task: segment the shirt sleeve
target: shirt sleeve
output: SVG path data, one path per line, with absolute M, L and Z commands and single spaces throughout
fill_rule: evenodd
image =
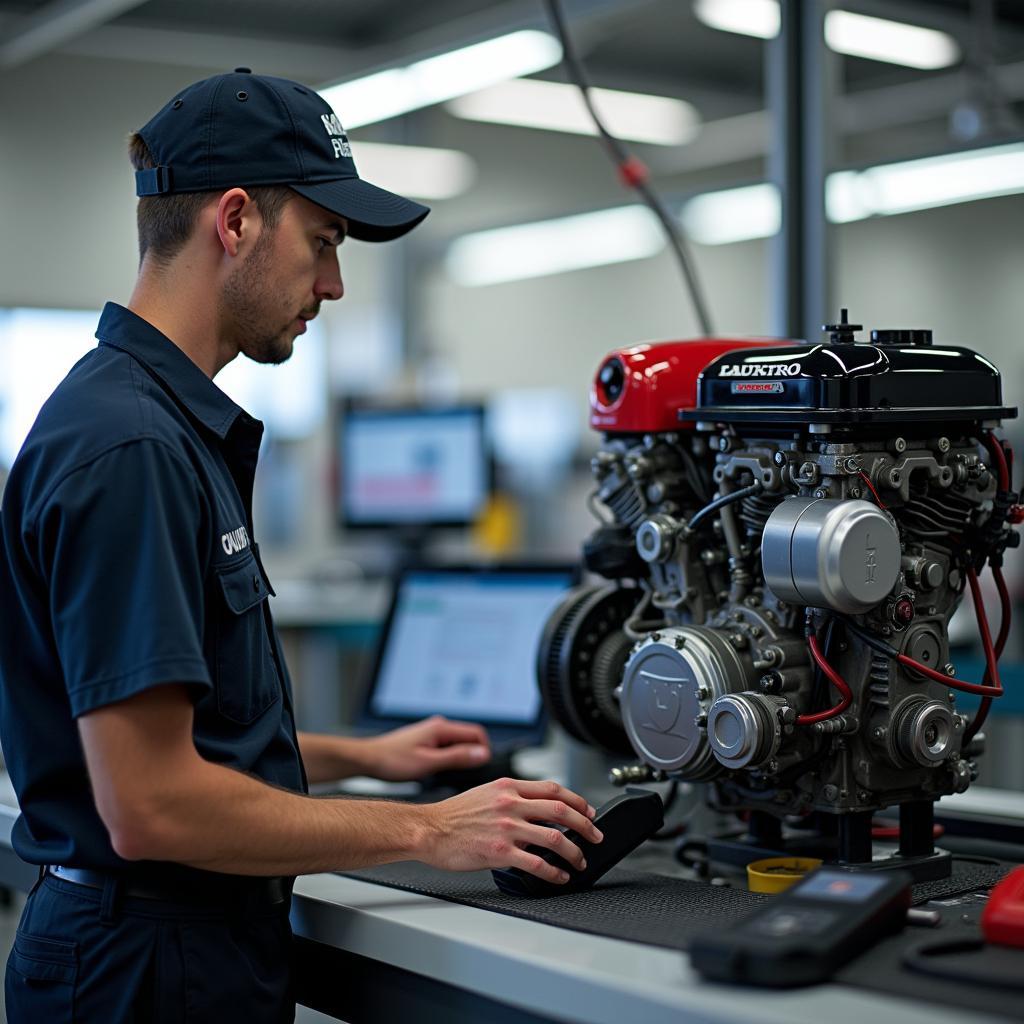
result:
M 203 652 L 205 543 L 210 519 L 208 504 L 192 468 L 164 442 L 142 438 L 116 447 L 69 474 L 49 497 L 39 517 L 40 556 L 47 582 L 54 639 L 75 717 L 162 684 L 181 683 L 203 690 L 213 685 Z

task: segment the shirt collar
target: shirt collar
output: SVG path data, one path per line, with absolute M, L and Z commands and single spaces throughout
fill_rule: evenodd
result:
M 102 345 L 118 348 L 137 359 L 150 373 L 164 383 L 178 400 L 203 424 L 223 440 L 238 419 L 250 430 L 262 431 L 262 424 L 234 402 L 170 339 L 147 321 L 117 303 L 107 302 L 103 310 L 95 335 Z

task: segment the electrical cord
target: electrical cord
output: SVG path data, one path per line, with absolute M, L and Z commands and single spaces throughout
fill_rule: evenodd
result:
M 967 572 L 987 666 L 985 678 L 994 682 L 978 684 L 965 682 L 949 676 L 900 653 L 888 644 L 862 630 L 849 620 L 844 618 L 845 625 L 864 642 L 878 652 L 906 667 L 937 681 L 951 689 L 991 698 L 1000 697 L 1004 693 L 998 670 L 997 658 L 982 600 L 976 571 L 969 565 Z
M 997 660 L 1001 657 L 1009 634 L 1011 619 L 1012 605 L 1007 584 L 1000 565 L 992 565 L 992 572 L 1000 599 L 1001 612 L 1000 627 L 994 646 L 994 653 Z M 963 742 L 964 746 L 971 741 L 984 724 L 991 706 L 992 697 L 986 696 L 982 700 L 974 717 L 965 731 Z M 992 682 L 987 668 L 983 682 L 987 684 Z
M 831 708 L 818 712 L 799 715 L 796 720 L 797 725 L 809 725 L 836 717 L 848 708 L 852 701 L 852 690 L 846 682 L 827 661 L 818 644 L 816 634 L 809 623 L 807 629 L 807 642 L 813 661 L 840 694 L 841 700 Z
M 743 488 L 723 494 L 713 500 L 697 512 L 689 519 L 686 525 L 689 530 L 693 530 L 700 521 L 721 508 L 757 493 L 762 489 L 762 485 L 758 480 L 754 483 Z
M 858 474 L 873 496 L 878 507 L 884 511 L 887 511 L 887 507 L 882 501 L 878 494 L 878 493 L 869 476 L 865 472 L 861 471 Z
M 996 660 L 1001 656 L 1009 634 L 1012 611 L 1012 604 L 1001 566 L 996 560 L 990 560 L 993 577 L 999 594 L 1001 610 L 1000 628 L 994 647 Z M 992 431 L 986 431 L 982 437 L 983 443 L 990 454 L 996 466 L 998 490 L 1009 491 L 1011 484 L 1010 466 L 1005 450 Z M 972 720 L 965 731 L 963 742 L 965 746 L 973 739 L 984 725 L 991 707 L 992 696 L 984 696 Z M 988 669 L 982 682 L 990 685 L 992 680 Z
M 623 144 L 606 127 L 596 109 L 590 91 L 591 87 L 584 66 L 575 49 L 560 0 L 544 0 L 563 49 L 563 60 L 570 78 L 580 91 L 584 103 L 605 148 L 618 170 L 621 182 L 636 192 L 656 216 L 664 231 L 682 272 L 701 330 L 705 336 L 712 336 L 713 332 L 706 302 L 679 226 L 649 182 L 649 171 L 641 160 L 629 153 Z

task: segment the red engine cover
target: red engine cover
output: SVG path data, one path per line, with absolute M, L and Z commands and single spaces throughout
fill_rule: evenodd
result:
M 679 422 L 678 410 L 696 405 L 698 375 L 714 359 L 730 351 L 749 348 L 777 346 L 790 343 L 783 339 L 742 339 L 708 338 L 648 343 L 613 351 L 606 356 L 595 377 L 590 394 L 590 427 L 604 432 L 655 433 L 673 431 L 693 425 Z

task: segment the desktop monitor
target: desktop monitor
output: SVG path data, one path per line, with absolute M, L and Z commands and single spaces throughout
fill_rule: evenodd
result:
M 496 750 L 540 744 L 544 740 L 546 717 L 536 678 L 536 656 L 546 620 L 578 578 L 578 568 L 571 565 L 524 566 L 507 565 L 482 568 L 452 567 L 404 570 L 397 579 L 389 612 L 384 624 L 360 722 L 362 729 L 384 730 L 435 714 L 485 724 Z
M 421 407 L 390 408 L 349 405 L 343 409 L 338 427 L 339 485 L 339 518 L 345 528 L 420 528 L 464 526 L 475 521 L 489 497 L 492 473 L 486 442 L 483 407 L 475 404 L 443 408 Z

